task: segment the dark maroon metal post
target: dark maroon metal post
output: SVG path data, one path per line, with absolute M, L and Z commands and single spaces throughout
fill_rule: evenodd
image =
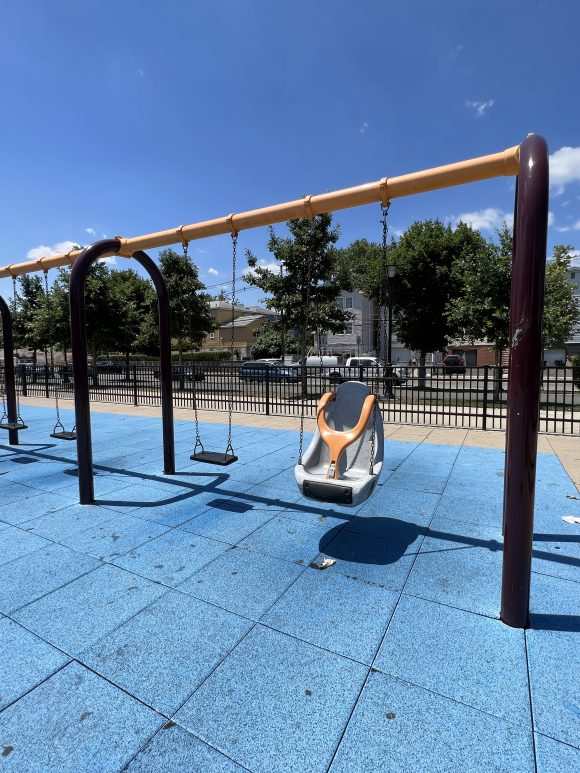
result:
M 520 170 L 518 175 L 514 224 L 514 244 L 510 312 L 510 348 L 504 503 L 504 543 L 501 612 L 501 620 L 512 627 L 524 628 L 529 625 L 529 607 L 539 406 L 541 376 L 542 330 L 546 260 L 549 174 L 547 144 L 541 136 L 529 135 L 520 146 Z
M 74 263 L 71 273 L 70 287 L 71 343 L 73 361 L 79 490 L 80 505 L 94 502 L 94 491 L 87 354 L 85 307 L 85 281 L 90 266 L 101 256 L 117 252 L 121 243 L 115 239 L 100 241 L 85 249 Z M 147 271 L 153 282 L 158 295 L 160 351 L 160 376 L 162 395 L 162 408 L 164 471 L 168 475 L 175 473 L 171 357 L 170 313 L 168 292 L 162 275 L 157 266 L 145 252 L 137 252 L 133 256 Z
M 7 417 L 10 423 L 16 423 L 18 414 L 17 408 L 14 365 L 13 338 L 13 330 L 11 313 L 8 305 L 0 295 L 0 312 L 2 320 L 4 344 L 4 381 L 6 400 Z M 8 431 L 8 440 L 10 445 L 18 445 L 18 430 L 12 429 Z

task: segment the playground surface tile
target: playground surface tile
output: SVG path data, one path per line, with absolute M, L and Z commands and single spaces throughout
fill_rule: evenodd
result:
M 234 426 L 234 443 L 240 461 L 228 468 L 202 466 L 188 460 L 194 435 L 191 422 L 175 421 L 177 475 L 163 476 L 160 419 L 95 411 L 93 422 L 96 505 L 77 505 L 76 445 L 51 440 L 52 414 L 48 408 L 26 406 L 27 429 L 18 447 L 0 446 L 0 758 L 6 771 L 205 771 L 328 771 L 346 773 L 374 771 L 490 771 L 556 773 L 580 770 L 580 526 L 562 521 L 565 515 L 580 516 L 579 493 L 555 453 L 538 454 L 530 629 L 510 629 L 499 620 L 502 552 L 501 517 L 504 457 L 498 448 L 459 444 L 394 439 L 385 441 L 385 471 L 374 498 L 354 509 L 303 500 L 292 479 L 299 433 L 274 427 Z M 207 449 L 225 445 L 226 427 L 215 423 L 201 426 Z M 326 557 L 336 562 L 326 570 L 315 568 Z

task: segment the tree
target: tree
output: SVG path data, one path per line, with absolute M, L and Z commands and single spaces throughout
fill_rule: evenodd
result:
M 107 265 L 101 262 L 92 263 L 88 271 L 85 286 L 85 306 L 87 341 L 87 348 L 94 362 L 99 352 L 117 349 L 119 323 L 123 318 L 123 303 L 115 291 L 115 282 L 111 272 Z M 70 268 L 61 269 L 50 291 L 50 297 L 45 304 L 37 322 L 39 329 L 44 331 L 45 341 L 51 340 L 55 347 L 66 349 L 70 344 L 70 323 L 69 300 Z
M 455 263 L 465 255 L 482 253 L 486 248 L 485 242 L 479 234 L 461 222 L 454 231 L 450 224 L 446 226 L 438 219 L 414 222 L 402 236 L 393 250 L 392 258 L 397 267 L 397 274 L 390 284 L 393 296 L 394 324 L 399 338 L 409 349 L 420 352 L 420 366 L 424 367 L 427 352 L 444 350 L 458 328 L 448 319 L 447 310 L 451 300 L 458 293 L 460 280 L 453 270 Z
M 183 341 L 187 339 L 190 349 L 199 349 L 206 335 L 217 327 L 215 320 L 211 317 L 208 294 L 200 292 L 206 288 L 199 278 L 198 270 L 189 257 L 170 249 L 161 250 L 159 258 L 161 268 L 169 293 L 171 309 L 171 326 L 172 336 L 177 339 L 180 365 L 183 360 Z M 151 329 L 152 318 L 150 312 L 148 325 Z
M 14 327 L 14 338 L 17 347 L 24 347 L 33 350 L 33 363 L 36 364 L 38 350 L 46 350 L 47 338 L 40 335 L 35 322 L 43 303 L 45 294 L 42 279 L 36 275 L 24 275 L 19 278 L 20 289 L 17 294 L 16 313 L 13 323 Z
M 358 239 L 351 243 L 348 247 L 337 249 L 335 259 L 335 277 L 342 290 L 351 291 L 361 291 L 368 297 L 378 298 L 379 292 L 382 251 L 381 245 L 369 241 L 365 239 Z
M 254 343 L 251 349 L 251 355 L 253 359 L 266 358 L 278 358 L 282 356 L 283 350 L 285 354 L 293 354 L 298 353 L 299 348 L 298 343 L 294 337 L 284 332 L 284 348 L 282 345 L 282 330 L 279 322 L 268 322 L 259 330 Z
M 149 281 L 145 279 L 132 269 L 113 271 L 110 276 L 113 283 L 113 290 L 122 312 L 116 331 L 116 348 L 125 354 L 127 379 L 129 375 L 130 354 L 142 348 L 142 336 L 148 317 L 153 318 L 153 312 L 157 313 L 157 300 L 156 295 Z M 158 350 L 158 336 L 155 349 Z
M 547 262 L 543 329 L 543 348 L 561 347 L 565 346 L 566 341 L 570 339 L 575 326 L 580 320 L 580 309 L 576 304 L 573 295 L 575 285 L 568 281 L 568 272 L 574 248 L 572 245 L 554 245 L 552 260 Z
M 268 248 L 283 270 L 273 270 L 259 265 L 258 260 L 250 251 L 246 252 L 249 267 L 253 270 L 244 277 L 247 283 L 261 289 L 269 295 L 265 300 L 266 307 L 276 310 L 282 315 L 285 329 L 297 328 L 299 332 L 299 348 L 301 363 L 305 364 L 309 341 L 313 333 L 320 334 L 329 330 L 334 333 L 343 332 L 350 317 L 349 313 L 341 310 L 336 302 L 342 288 L 335 277 L 335 267 L 336 251 L 332 248 L 339 236 L 339 228 L 331 228 L 332 218 L 331 214 L 321 214 L 312 219 L 300 218 L 287 222 L 290 237 L 278 238 L 271 227 Z M 306 371 L 303 367 L 303 390 L 306 391 Z
M 509 345 L 509 315 L 511 288 L 513 237 L 512 231 L 505 225 L 497 231 L 498 243 L 488 242 L 487 250 L 480 253 L 467 253 L 456 261 L 454 268 L 455 279 L 458 284 L 458 293 L 449 301 L 448 318 L 463 339 L 472 342 L 476 340 L 486 340 L 495 348 L 498 365 L 501 351 Z M 573 297 L 574 285 L 568 282 L 567 275 L 573 249 L 572 245 L 556 245 L 553 250 L 553 259 L 546 264 L 546 277 L 543 331 L 543 347 L 563 346 L 570 337 L 580 314 Z
M 207 296 L 209 299 L 214 301 L 231 302 L 231 297 L 226 293 L 225 289 L 222 288 L 219 293 L 212 295 Z
M 496 365 L 500 363 L 501 351 L 509 345 L 509 313 L 513 240 L 511 231 L 505 223 L 497 232 L 498 242 L 484 243 L 481 237 L 480 249 L 463 251 L 457 258 L 453 267 L 453 273 L 458 291 L 456 295 L 450 299 L 447 310 L 447 318 L 463 341 L 485 340 L 494 348 L 496 355 Z

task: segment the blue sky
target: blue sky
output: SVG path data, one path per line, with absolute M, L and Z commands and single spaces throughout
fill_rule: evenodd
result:
M 530 130 L 546 136 L 554 159 L 549 244 L 568 243 L 580 249 L 580 107 L 578 94 L 580 5 L 572 0 L 545 2 L 376 2 L 372 0 L 295 0 L 291 3 L 256 0 L 177 1 L 129 0 L 3 0 L 0 30 L 0 167 L 3 192 L 0 213 L 0 262 L 1 266 L 107 236 L 141 234 L 489 153 L 517 144 Z M 417 219 L 465 217 L 488 234 L 513 210 L 513 179 L 505 178 L 394 201 L 389 222 L 395 234 Z M 231 278 L 229 237 L 194 242 L 190 251 L 207 285 Z M 379 205 L 337 213 L 344 245 L 359 237 L 380 239 Z M 268 261 L 266 229 L 242 232 L 240 243 Z M 239 294 L 247 304 L 260 300 L 259 290 Z M 9 295 L 9 282 L 1 280 L 0 291 Z M 130 265 L 119 257 L 116 266 Z

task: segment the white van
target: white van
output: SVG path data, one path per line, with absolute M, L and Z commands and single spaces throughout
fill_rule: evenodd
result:
M 377 357 L 369 356 L 360 356 L 358 357 L 351 357 L 346 360 L 345 368 L 351 370 L 333 371 L 329 372 L 329 378 L 339 381 L 360 377 L 362 368 L 362 377 L 366 379 L 371 378 L 383 378 L 384 372 L 384 367 Z M 396 387 L 406 382 L 406 374 L 404 368 L 392 366 L 393 383 Z

